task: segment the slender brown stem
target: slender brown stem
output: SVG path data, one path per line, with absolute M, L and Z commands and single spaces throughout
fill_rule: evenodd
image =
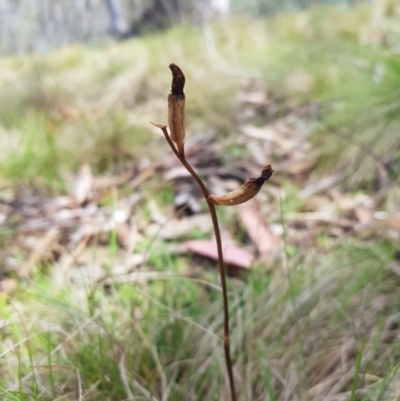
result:
M 226 364 L 228 373 L 231 393 L 232 397 L 232 401 L 237 401 L 233 373 L 233 364 L 231 359 L 230 350 L 230 337 L 229 316 L 228 299 L 227 294 L 226 279 L 226 275 L 224 263 L 223 259 L 222 244 L 219 226 L 216 212 L 215 207 L 211 202 L 207 201 L 212 221 L 216 239 L 218 256 L 218 265 L 220 273 L 222 291 L 223 297 L 224 319 L 224 347 Z
M 169 135 L 166 126 L 155 124 L 153 124 L 161 129 L 169 145 L 175 154 L 184 166 L 196 181 L 200 188 L 207 202 L 213 225 L 217 245 L 218 259 L 218 266 L 220 274 L 221 283 L 223 298 L 224 320 L 224 349 L 226 365 L 228 373 L 232 401 L 237 401 L 233 373 L 233 365 L 230 353 L 230 338 L 229 317 L 228 298 L 227 294 L 226 275 L 223 257 L 222 244 L 221 236 L 218 221 L 215 205 L 208 201 L 209 192 L 201 179 L 186 159 L 184 153 L 179 153 Z

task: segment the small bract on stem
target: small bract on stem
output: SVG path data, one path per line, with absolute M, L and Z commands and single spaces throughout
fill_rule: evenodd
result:
M 223 298 L 224 322 L 224 336 L 223 340 L 226 366 L 228 375 L 232 401 L 237 401 L 233 371 L 233 365 L 230 353 L 230 341 L 229 312 L 226 279 L 226 274 L 223 257 L 221 236 L 216 212 L 215 205 L 229 206 L 243 203 L 254 197 L 258 193 L 265 181 L 271 177 L 273 170 L 270 165 L 265 166 L 262 171 L 260 177 L 248 179 L 240 188 L 227 194 L 220 196 L 210 194 L 204 183 L 186 159 L 184 146 L 185 142 L 185 95 L 183 91 L 185 83 L 185 77 L 181 69 L 175 64 L 170 64 L 170 68 L 173 76 L 171 88 L 171 92 L 168 97 L 168 119 L 170 132 L 170 136 L 166 127 L 167 126 L 151 123 L 161 129 L 169 145 L 174 153 L 195 180 L 200 188 L 207 203 L 212 221 L 217 246 L 218 258 L 218 262 Z

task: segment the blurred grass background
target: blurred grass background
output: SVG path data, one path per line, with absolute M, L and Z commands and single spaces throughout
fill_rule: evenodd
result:
M 0 59 L 0 184 L 4 195 L 25 187 L 39 188 L 49 196 L 68 193 L 71 176 L 88 161 L 95 175 L 120 174 L 144 159 L 155 160 L 167 149 L 162 137 L 155 133 L 148 121 L 166 121 L 166 97 L 171 83 L 167 65 L 173 61 L 185 70 L 188 132 L 212 136 L 213 131 L 229 143 L 239 134 L 237 100 L 244 79 L 257 82 L 273 93 L 278 107 L 271 119 L 304 106 L 318 104 L 318 118 L 313 121 L 312 141 L 320 156 L 314 174 L 319 175 L 346 172 L 341 190 L 377 196 L 382 212 L 399 212 L 400 118 L 399 2 L 382 0 L 371 4 L 310 5 L 305 1 L 279 3 L 254 1 L 232 4 L 232 15 L 201 25 L 185 23 L 117 43 L 98 39 L 40 53 L 5 55 Z M 12 297 L 0 296 L 0 395 L 4 400 L 228 400 L 221 342 L 222 317 L 219 288 L 190 278 L 147 281 L 139 285 L 115 283 L 112 295 L 105 293 L 102 283 L 54 285 L 47 270 L 57 267 L 41 266 L 32 278 L 18 283 L 18 290 Z M 255 267 L 239 287 L 231 281 L 232 345 L 240 400 L 400 400 L 398 369 L 399 355 L 399 266 L 399 241 L 377 230 L 364 237 L 330 239 L 321 235 L 319 248 L 289 249 L 282 243 L 286 256 L 283 265 Z M 151 258 L 157 270 L 180 274 L 189 261 L 157 248 Z M 295 187 L 290 195 L 283 195 L 280 214 L 285 227 L 285 217 L 296 203 L 304 206 Z M 156 191 L 154 183 L 146 188 L 152 196 L 170 196 Z M 0 231 L 3 245 L 12 228 L 4 226 Z M 207 271 L 206 280 L 215 285 L 215 273 Z M 138 246 L 149 249 L 148 239 Z M 109 253 L 115 252 L 110 240 Z

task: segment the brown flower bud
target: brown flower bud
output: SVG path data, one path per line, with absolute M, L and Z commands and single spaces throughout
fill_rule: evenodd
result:
M 223 195 L 219 196 L 211 194 L 206 199 L 215 205 L 221 206 L 229 206 L 238 205 L 246 202 L 255 196 L 260 190 L 265 181 L 269 179 L 274 171 L 270 165 L 266 165 L 263 169 L 260 177 L 247 179 L 243 185 L 239 188 L 233 191 Z
M 168 120 L 170 131 L 171 140 L 174 141 L 177 146 L 179 155 L 184 155 L 185 129 L 185 95 L 183 91 L 185 83 L 185 77 L 181 69 L 176 64 L 170 64 L 169 69 L 170 67 L 173 76 L 171 90 L 171 92 L 168 97 Z

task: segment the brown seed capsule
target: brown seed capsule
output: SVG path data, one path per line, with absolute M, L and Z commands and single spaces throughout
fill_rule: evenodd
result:
M 171 136 L 171 140 L 175 142 L 177 146 L 179 155 L 184 155 L 185 129 L 185 95 L 183 91 L 185 83 L 185 77 L 181 69 L 176 64 L 170 64 L 169 69 L 170 67 L 173 76 L 171 90 L 171 92 L 168 97 L 168 119 Z
M 247 179 L 243 185 L 239 188 L 233 191 L 223 195 L 219 196 L 210 194 L 207 199 L 207 200 L 216 205 L 221 206 L 232 206 L 241 204 L 246 202 L 255 196 L 260 190 L 265 181 L 269 179 L 274 171 L 270 165 L 266 165 L 263 169 L 260 177 Z

